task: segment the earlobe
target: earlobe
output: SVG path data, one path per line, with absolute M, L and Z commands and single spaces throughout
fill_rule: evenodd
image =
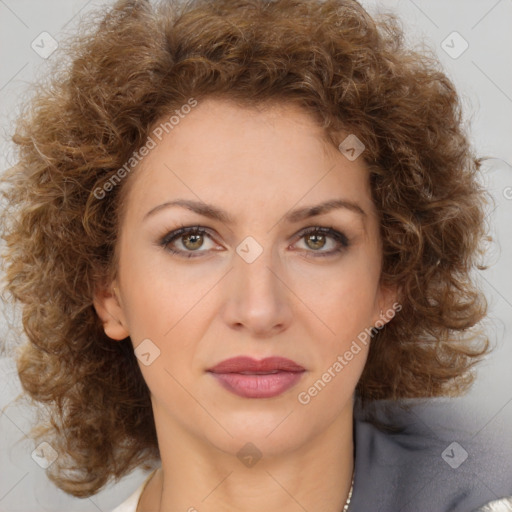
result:
M 129 336 L 129 332 L 127 328 L 124 313 L 120 302 L 118 288 L 113 284 L 104 288 L 98 288 L 94 294 L 93 303 L 95 309 L 103 325 L 104 330 L 107 336 L 115 340 L 123 340 Z

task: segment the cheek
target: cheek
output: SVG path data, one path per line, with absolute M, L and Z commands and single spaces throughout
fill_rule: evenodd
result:
M 307 303 L 319 316 L 304 324 L 309 331 L 309 338 L 314 342 L 311 348 L 310 358 L 313 370 L 310 385 L 320 379 L 319 390 L 325 383 L 338 398 L 328 393 L 323 394 L 325 400 L 343 401 L 345 387 L 350 388 L 355 386 L 365 365 L 371 341 L 371 330 L 374 312 L 375 290 L 375 283 L 354 274 L 349 274 L 344 278 L 330 281 L 321 294 L 317 294 L 315 303 Z
M 344 272 L 339 274 L 337 279 L 328 280 L 321 293 L 309 294 L 311 301 L 308 305 L 316 312 L 319 318 L 314 321 L 304 324 L 309 331 L 309 338 L 313 341 L 309 359 L 311 363 L 311 374 L 298 391 L 297 399 L 300 404 L 315 404 L 312 409 L 316 414 L 329 416 L 343 407 L 357 384 L 366 363 L 371 341 L 371 331 L 374 307 L 376 284 L 373 277 L 355 272 Z
M 297 295 L 318 319 L 323 326 L 322 330 L 338 339 L 353 335 L 355 331 L 371 324 L 374 313 L 375 304 L 378 287 L 378 276 L 374 268 L 364 261 L 352 257 L 350 263 L 348 260 L 340 264 L 338 268 L 332 267 L 322 272 L 316 271 L 316 275 L 302 276 L 295 276 L 295 289 L 300 291 Z
M 180 326 L 180 322 L 189 314 L 193 314 L 196 306 L 207 293 L 214 282 L 215 277 L 204 272 L 200 276 L 191 268 L 185 269 L 183 265 L 175 265 L 165 254 L 155 257 L 154 247 L 150 250 L 138 250 L 134 247 L 129 256 L 122 257 L 120 276 L 125 298 L 124 307 L 129 328 L 133 341 L 147 337 L 165 338 L 167 332 Z

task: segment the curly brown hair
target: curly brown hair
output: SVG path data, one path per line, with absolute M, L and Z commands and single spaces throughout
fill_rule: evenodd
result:
M 19 349 L 17 364 L 23 390 L 36 402 L 48 407 L 48 422 L 34 429 L 39 438 L 49 440 L 60 455 L 48 476 L 60 489 L 82 498 L 96 493 L 113 477 L 117 480 L 138 466 L 146 468 L 160 457 L 150 397 L 129 338 L 115 344 L 105 334 L 92 302 L 95 288 L 116 275 L 116 244 L 125 180 L 99 200 L 93 192 L 106 184 L 146 140 L 154 123 L 187 102 L 188 98 L 224 97 L 246 106 L 267 102 L 294 103 L 307 111 L 324 129 L 327 140 L 338 147 L 342 133 L 353 133 L 367 146 L 363 156 L 370 171 L 372 198 L 379 213 L 383 247 L 382 284 L 399 286 L 402 312 L 373 335 L 366 367 L 356 389 L 357 397 L 368 400 L 457 395 L 467 390 L 474 378 L 472 368 L 489 350 L 489 339 L 473 329 L 487 313 L 487 300 L 471 279 L 471 270 L 489 268 L 478 263 L 486 236 L 484 207 L 491 197 L 477 181 L 481 162 L 473 152 L 463 128 L 460 99 L 434 55 L 406 48 L 400 20 L 392 13 L 373 18 L 355 0 L 194 0 L 184 3 L 166 1 L 152 6 L 148 1 L 122 0 L 83 21 L 80 34 L 68 41 L 64 58 L 57 59 L 47 86 L 39 89 L 19 118 L 13 139 L 20 157 L 3 178 L 6 204 L 2 219 L 6 289 L 22 307 L 22 325 L 29 341 Z

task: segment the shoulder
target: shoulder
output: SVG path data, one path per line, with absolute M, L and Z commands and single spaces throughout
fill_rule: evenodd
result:
M 404 403 L 385 401 L 373 404 L 370 412 L 354 409 L 355 470 L 352 512 L 372 510 L 387 512 L 409 509 L 413 503 L 417 512 L 435 511 L 440 512 L 491 512 L 512 511 L 506 497 L 512 496 L 512 446 L 508 441 L 512 415 L 512 411 L 504 412 L 498 420 L 490 421 L 488 411 L 458 399 L 445 398 L 418 402 L 410 401 L 404 407 Z M 494 506 L 503 508 L 480 508 Z

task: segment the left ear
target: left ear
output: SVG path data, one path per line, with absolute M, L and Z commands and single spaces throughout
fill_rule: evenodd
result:
M 398 285 L 388 286 L 380 285 L 375 316 L 373 319 L 373 326 L 380 327 L 392 320 L 397 312 L 401 311 L 402 307 L 399 301 L 400 293 L 400 289 Z

